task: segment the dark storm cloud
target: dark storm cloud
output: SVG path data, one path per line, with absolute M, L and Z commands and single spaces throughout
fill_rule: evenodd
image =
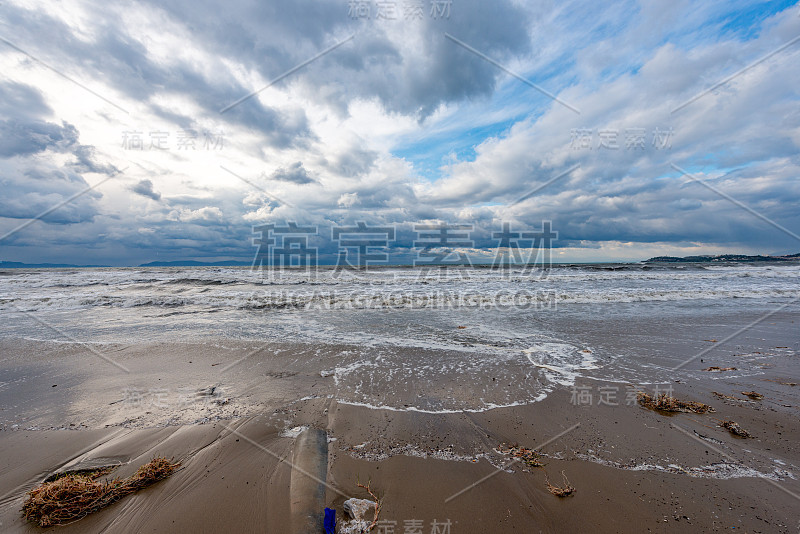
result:
M 395 21 L 404 32 L 399 41 L 389 35 L 393 29 L 372 20 L 364 21 L 348 18 L 348 3 L 306 0 L 292 3 L 232 2 L 223 10 L 214 2 L 172 2 L 153 5 L 154 13 L 165 12 L 190 32 L 210 55 L 258 72 L 269 81 L 353 32 L 356 39 L 278 83 L 278 87 L 295 84 L 311 95 L 345 110 L 353 98 L 377 99 L 388 111 L 407 114 L 423 119 L 444 103 L 491 93 L 500 71 L 444 38 L 448 31 L 500 60 L 529 51 L 526 13 L 511 2 L 460 1 L 452 7 L 450 19 L 434 20 L 427 16 L 419 21 Z M 203 70 L 206 66 L 185 61 L 167 65 L 156 60 L 141 41 L 112 11 L 93 18 L 92 41 L 77 37 L 74 28 L 45 13 L 9 5 L 3 14 L 9 26 L 25 30 L 15 37 L 22 47 L 69 72 L 79 68 L 82 78 L 100 80 L 148 107 L 152 112 L 184 129 L 199 120 L 151 101 L 164 91 L 184 96 L 203 109 L 204 116 L 260 132 L 271 147 L 305 146 L 315 138 L 303 109 L 289 107 L 277 109 L 264 104 L 257 98 L 250 98 L 220 114 L 219 110 L 260 88 L 240 84 L 228 68 L 219 68 L 212 78 Z M 370 167 L 362 152 L 343 156 L 338 164 L 343 175 L 357 175 Z M 165 31 L 154 24 L 152 32 Z M 24 38 L 36 34 L 36 41 Z
M 222 14 L 216 2 L 159 2 L 153 7 L 170 13 L 175 20 L 184 21 L 198 41 L 205 44 L 211 52 L 238 62 L 259 72 L 265 80 L 271 80 L 353 33 L 354 40 L 297 72 L 281 84 L 301 83 L 310 94 L 322 94 L 331 103 L 352 101 L 353 97 L 376 98 L 390 111 L 425 118 L 443 103 L 490 94 L 501 72 L 495 67 L 465 51 L 443 36 L 446 31 L 500 61 L 530 51 L 527 12 L 510 1 L 463 0 L 453 4 L 449 18 L 435 20 L 428 16 L 418 21 L 396 21 L 354 20 L 348 17 L 348 3 L 328 0 L 305 0 L 279 3 L 237 1 L 227 3 Z M 202 103 L 214 101 L 219 108 L 229 104 L 259 87 L 240 87 L 222 72 L 217 84 L 211 85 L 191 72 L 191 66 L 168 73 L 148 64 L 141 46 L 115 32 L 106 36 L 99 46 L 132 67 L 134 79 L 148 84 L 182 89 Z M 297 135 L 306 134 L 307 123 L 292 121 L 262 106 L 249 104 L 250 100 L 238 106 L 248 111 L 230 109 L 234 120 L 275 133 L 285 120 L 295 125 Z M 129 91 L 143 99 L 150 91 L 140 83 L 138 89 Z M 389 33 L 399 27 L 404 32 L 398 44 Z M 118 78 L 120 84 L 131 76 Z
M 51 109 L 45 102 L 41 92 L 37 89 L 29 85 L 13 82 L 0 82 L 0 116 L 6 119 L 21 119 L 28 120 L 39 119 L 43 117 L 48 116 L 52 113 Z
M 52 114 L 50 107 L 46 104 L 40 91 L 31 86 L 14 82 L 0 83 L 0 157 L 4 158 L 34 154 L 50 149 L 61 152 L 69 148 L 77 142 L 78 132 L 74 126 L 64 122 L 60 125 L 44 120 Z
M 99 212 L 97 204 L 102 195 L 96 191 L 87 189 L 89 185 L 80 173 L 93 172 L 111 175 L 118 171 L 114 166 L 97 162 L 93 147 L 79 144 L 79 130 L 73 125 L 63 121 L 59 123 L 52 121 L 53 110 L 46 103 L 40 91 L 29 85 L 13 82 L 2 82 L 0 87 L 0 184 L 4 193 L 0 198 L 0 217 L 19 220 L 40 218 L 41 223 L 63 225 L 93 221 Z M 4 244 L 9 245 L 29 239 L 36 228 L 30 227 L 5 239 Z M 72 154 L 75 159 L 60 166 L 50 159 L 51 154 Z M 83 194 L 64 204 L 65 200 L 81 192 Z
M 60 204 L 70 197 L 87 189 L 89 185 L 81 176 L 69 170 L 56 168 L 45 162 L 28 162 L 25 169 L 16 168 L 11 170 L 5 162 L 0 162 L 0 180 L 4 193 L 0 198 L 0 217 L 15 219 L 32 219 Z M 102 196 L 98 191 L 90 190 L 40 218 L 44 223 L 69 224 L 90 221 L 99 213 L 97 202 Z
M 106 163 L 101 163 L 97 161 L 96 151 L 95 147 L 87 145 L 78 145 L 73 149 L 73 154 L 76 158 L 76 161 L 70 165 L 77 173 L 96 173 L 109 175 L 113 175 L 119 172 L 119 169 L 114 165 Z
M 46 104 L 40 91 L 31 86 L 14 82 L 0 83 L 0 150 L 0 158 L 27 156 L 50 150 L 61 153 L 70 152 L 75 156 L 75 161 L 70 164 L 71 169 L 78 173 L 90 172 L 110 175 L 119 171 L 113 165 L 96 162 L 95 147 L 79 144 L 79 132 L 75 126 L 66 122 L 59 124 L 45 120 L 51 117 L 52 109 Z
M 158 202 L 161 198 L 161 194 L 154 190 L 152 181 L 148 179 L 144 179 L 146 180 L 141 180 L 130 188 L 131 191 L 142 196 L 149 198 Z
M 270 179 L 294 183 L 297 184 L 306 184 L 316 181 L 312 178 L 311 178 L 301 162 L 298 161 L 292 164 L 287 168 L 279 168 L 270 175 Z
M 2 120 L 0 124 L 0 157 L 6 158 L 14 156 L 21 156 L 33 154 L 50 149 L 61 152 L 75 144 L 78 138 L 78 133 L 74 126 L 66 123 L 59 125 L 43 121 L 24 122 L 15 120 Z
M 355 97 L 378 100 L 389 112 L 413 116 L 422 121 L 443 104 L 491 94 L 502 72 L 496 67 L 460 47 L 444 36 L 446 32 L 466 42 L 483 53 L 501 62 L 530 52 L 529 19 L 527 12 L 509 1 L 484 2 L 478 0 L 453 3 L 449 19 L 437 19 L 427 16 L 417 22 L 407 22 L 407 30 L 399 39 L 389 37 L 388 26 L 365 20 L 356 27 L 356 37 L 351 46 L 344 47 L 312 67 L 320 73 L 313 82 L 322 83 L 327 79 L 332 91 L 328 95 L 328 99 L 349 102 Z
M 49 63 L 80 68 L 86 78 L 102 80 L 140 103 L 145 103 L 165 91 L 186 96 L 202 108 L 207 116 L 249 127 L 262 133 L 272 146 L 281 148 L 297 143 L 303 143 L 303 139 L 311 136 L 307 119 L 301 109 L 287 111 L 279 110 L 263 105 L 256 99 L 250 99 L 223 114 L 218 111 L 226 105 L 253 91 L 253 87 L 245 87 L 235 81 L 229 72 L 220 72 L 210 81 L 201 74 L 199 65 L 165 65 L 157 63 L 142 44 L 127 33 L 124 24 L 110 18 L 98 17 L 95 21 L 96 38 L 92 43 L 76 38 L 71 28 L 62 21 L 45 14 L 9 6 L 4 14 L 10 25 L 25 29 L 25 35 L 37 35 L 37 40 L 28 42 L 21 36 L 18 42 L 35 56 L 47 59 Z M 152 110 L 169 120 L 174 120 L 181 115 L 157 105 Z M 220 43 L 212 41 L 206 44 L 215 52 L 223 48 Z M 181 125 L 192 125 L 198 117 L 185 117 Z

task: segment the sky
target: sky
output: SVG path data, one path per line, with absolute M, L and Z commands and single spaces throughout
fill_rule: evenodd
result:
M 477 261 L 491 257 L 504 222 L 517 231 L 535 230 L 548 220 L 558 235 L 553 252 L 556 261 L 635 261 L 658 255 L 797 253 L 800 246 L 800 5 L 791 2 L 646 0 L 608 3 L 492 0 L 358 1 L 338 0 L 202 1 L 123 2 L 10 0 L 0 3 L 0 260 L 125 266 L 154 261 L 251 261 L 256 253 L 254 226 L 295 223 L 317 229 L 310 242 L 327 259 L 337 256 L 331 229 L 360 223 L 397 229 L 388 249 L 406 261 L 419 249 L 419 224 L 469 225 L 468 239 L 457 248 Z

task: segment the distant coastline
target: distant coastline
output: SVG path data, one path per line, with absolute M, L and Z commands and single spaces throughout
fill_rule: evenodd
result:
M 139 265 L 139 267 L 180 267 L 184 266 L 199 267 L 208 267 L 251 266 L 253 261 L 244 262 L 246 261 L 238 261 L 230 260 L 228 261 L 211 262 L 189 261 L 155 261 Z
M 235 261 L 203 262 L 187 260 L 188 261 L 165 261 L 161 262 L 157 261 L 129 267 L 133 268 L 140 267 L 219 267 L 242 266 L 250 266 L 253 262 Z M 20 262 L 0 261 L 0 269 L 29 268 L 27 269 L 46 268 L 113 268 L 109 265 L 88 265 L 66 264 L 44 263 L 32 264 Z
M 800 261 L 800 252 L 789 255 L 774 256 L 768 255 L 742 255 L 736 254 L 714 255 L 703 255 L 679 257 L 671 256 L 658 256 L 644 260 L 639 264 L 668 263 L 740 263 Z M 235 267 L 252 266 L 252 261 L 231 260 L 212 262 L 206 262 L 190 260 L 179 260 L 175 261 L 155 261 L 127 267 L 131 268 L 166 267 Z M 0 269 L 64 269 L 95 268 L 113 268 L 109 265 L 86 265 L 54 263 L 30 263 L 7 261 L 0 261 Z M 472 263 L 472 267 L 490 267 L 492 264 Z M 612 264 L 616 262 L 587 262 L 587 265 Z M 400 264 L 398 265 L 387 265 L 387 267 L 409 267 L 410 265 Z M 580 265 L 573 262 L 558 265 Z M 638 263 L 636 262 L 619 262 L 623 263 Z M 323 266 L 332 266 L 327 264 Z
M 800 253 L 780 256 L 758 255 L 741 255 L 735 254 L 688 256 L 684 257 L 662 256 L 654 257 L 644 261 L 644 263 L 714 263 L 719 262 L 732 263 L 775 262 L 796 261 L 800 260 Z
M 29 269 L 38 268 L 96 268 L 111 267 L 106 265 L 85 265 L 63 264 L 47 263 L 31 264 L 20 262 L 0 261 L 0 269 L 29 268 Z

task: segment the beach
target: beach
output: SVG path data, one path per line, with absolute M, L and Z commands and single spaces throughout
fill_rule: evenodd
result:
M 517 0 L 346 0 L 195 2 L 125 2 L 8 0 L 0 5 L 0 534 L 77 533 L 463 534 L 532 533 L 800 533 L 800 3 L 796 2 L 529 2 Z
M 324 430 L 328 441 L 324 500 L 341 521 L 346 498 L 370 498 L 356 483 L 368 484 L 381 500 L 380 527 L 399 532 L 680 532 L 693 531 L 798 532 L 800 376 L 796 266 L 726 265 L 707 268 L 622 266 L 566 267 L 535 279 L 473 268 L 456 279 L 419 278 L 413 269 L 386 270 L 349 279 L 292 277 L 279 282 L 255 280 L 247 269 L 7 270 L 0 277 L 5 322 L 0 340 L 0 523 L 4 532 L 43 532 L 19 514 L 27 492 L 53 472 L 93 460 L 117 466 L 113 476 L 126 476 L 158 454 L 182 463 L 173 476 L 69 525 L 50 529 L 67 532 L 291 532 L 289 496 L 297 437 L 307 428 Z M 710 413 L 663 413 L 639 405 L 637 393 L 668 394 L 714 407 Z M 510 447 L 533 449 L 543 467 L 530 466 L 508 451 Z M 718 425 L 733 420 L 753 436 L 743 439 Z M 575 487 L 568 497 L 553 496 L 546 485 L 565 486 Z

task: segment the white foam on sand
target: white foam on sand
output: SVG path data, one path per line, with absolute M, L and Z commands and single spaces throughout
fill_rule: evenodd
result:
M 379 410 L 433 414 L 470 413 L 479 413 L 494 409 L 527 405 L 544 400 L 556 384 L 557 380 L 550 380 L 551 384 L 542 384 L 541 379 L 528 382 L 519 379 L 519 372 L 525 372 L 524 366 L 525 358 L 520 349 L 500 347 L 495 354 L 477 356 L 472 354 L 455 357 L 448 353 L 439 361 L 431 360 L 426 363 L 409 365 L 391 351 L 373 353 L 370 360 L 362 359 L 335 367 L 332 371 L 335 385 L 337 389 L 335 396 L 339 403 Z M 448 396 L 410 395 L 404 387 L 414 382 L 407 378 L 412 375 L 435 391 L 438 376 L 445 380 L 454 379 L 460 382 L 460 388 L 467 387 L 476 394 L 470 398 Z M 515 386 L 506 388 L 497 385 L 503 383 Z M 395 377 L 401 381 L 402 387 L 395 382 Z
M 469 413 L 481 413 L 495 409 L 526 405 L 544 400 L 549 392 L 545 391 L 535 398 L 527 401 L 516 401 L 505 404 L 498 404 L 488 403 L 481 407 L 474 408 L 454 409 L 443 409 L 437 410 L 423 409 L 411 406 L 401 408 L 387 405 L 377 405 L 361 402 L 342 400 L 337 399 L 337 403 L 341 404 L 362 407 L 375 410 L 382 410 L 400 412 L 414 412 L 430 414 L 446 414 Z
M 294 439 L 298 437 L 303 431 L 309 428 L 306 424 L 301 426 L 296 426 L 292 428 L 286 429 L 280 433 L 281 437 L 286 437 Z
M 592 354 L 590 349 L 581 349 L 570 344 L 549 342 L 551 343 L 539 343 L 523 350 L 529 360 L 534 366 L 544 369 L 546 378 L 552 382 L 565 386 L 573 386 L 577 377 L 581 376 L 583 371 L 598 369 L 597 360 Z
M 655 471 L 682 474 L 695 478 L 733 479 L 738 478 L 763 478 L 778 481 L 788 478 L 795 479 L 794 475 L 788 471 L 774 468 L 772 472 L 762 472 L 750 467 L 740 464 L 725 462 L 716 463 L 694 467 L 685 467 L 675 464 L 669 464 L 665 466 L 656 464 L 624 464 L 604 459 L 592 454 L 576 454 L 579 459 L 619 469 L 634 471 Z

